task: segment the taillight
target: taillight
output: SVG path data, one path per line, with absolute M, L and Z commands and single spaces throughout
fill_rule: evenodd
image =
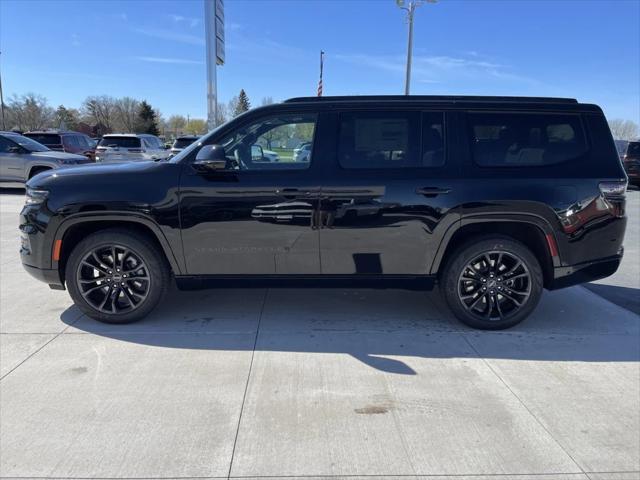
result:
M 599 187 L 600 191 L 605 198 L 616 197 L 620 197 L 625 195 L 627 186 L 627 181 L 609 181 L 607 182 L 600 182 Z

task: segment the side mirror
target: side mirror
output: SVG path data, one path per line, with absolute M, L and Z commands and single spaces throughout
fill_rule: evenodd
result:
M 192 166 L 200 172 L 212 172 L 228 170 L 232 170 L 232 162 L 227 159 L 224 148 L 219 145 L 206 145 L 201 147 Z
M 255 144 L 251 146 L 251 155 L 252 161 L 260 161 L 264 160 L 264 152 L 261 146 L 256 144 Z

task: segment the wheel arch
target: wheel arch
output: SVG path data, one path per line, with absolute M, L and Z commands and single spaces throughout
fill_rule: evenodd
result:
M 456 225 L 447 231 L 432 264 L 430 274 L 440 277 L 444 267 L 458 248 L 472 239 L 492 235 L 497 235 L 509 237 L 522 243 L 529 248 L 538 260 L 542 269 L 544 278 L 544 286 L 548 287 L 554 279 L 553 268 L 560 265 L 560 260 L 557 253 L 557 245 L 555 235 L 546 221 L 537 217 L 528 215 L 490 216 L 462 218 Z
M 157 224 L 151 220 L 144 217 L 130 214 L 124 215 L 108 214 L 106 215 L 81 215 L 69 217 L 57 229 L 52 246 L 52 259 L 54 253 L 55 245 L 58 240 L 62 240 L 58 261 L 53 263 L 52 267 L 58 270 L 61 280 L 65 279 L 65 270 L 67 261 L 72 250 L 86 236 L 95 232 L 111 228 L 123 228 L 133 230 L 146 236 L 159 248 L 166 258 L 174 275 L 181 275 L 183 271 L 169 242 Z

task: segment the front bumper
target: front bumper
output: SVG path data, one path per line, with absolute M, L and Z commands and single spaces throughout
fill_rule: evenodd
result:
M 49 269 L 43 269 L 36 267 L 23 263 L 23 266 L 28 273 L 33 277 L 38 280 L 48 284 L 51 289 L 58 290 L 65 290 L 64 283 L 61 281 L 59 272 L 56 268 L 55 270 Z
M 551 283 L 548 287 L 549 291 L 589 282 L 610 276 L 616 272 L 623 258 L 623 249 L 621 248 L 619 254 L 614 256 L 587 262 L 575 265 L 559 267 L 554 268 L 554 277 Z

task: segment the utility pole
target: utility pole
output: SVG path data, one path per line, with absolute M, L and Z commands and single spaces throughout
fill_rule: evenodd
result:
M 405 96 L 410 94 L 411 71 L 412 61 L 413 27 L 415 9 L 425 3 L 436 3 L 437 0 L 410 0 L 407 7 L 405 4 L 405 0 L 395 0 L 398 7 L 407 12 L 408 32 L 407 60 L 406 65 L 405 90 Z

